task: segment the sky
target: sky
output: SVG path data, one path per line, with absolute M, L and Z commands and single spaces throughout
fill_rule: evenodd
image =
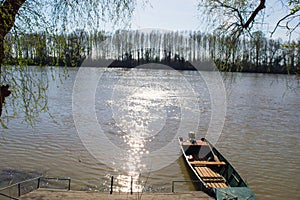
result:
M 196 8 L 200 0 L 147 0 L 150 2 L 145 5 L 140 2 L 144 0 L 138 0 L 138 4 L 133 15 L 133 17 L 130 28 L 135 30 L 138 29 L 153 29 L 176 30 L 188 30 L 206 32 L 207 30 L 207 26 L 200 11 Z M 268 0 L 266 4 L 265 15 L 264 24 L 256 28 L 266 30 L 267 36 L 271 35 L 269 34 L 273 29 L 275 24 L 285 13 L 282 12 L 283 9 L 280 0 Z M 288 39 L 286 31 L 278 30 L 273 36 L 273 38 L 281 38 L 284 40 Z M 292 35 L 292 39 L 299 39 L 300 35 L 299 31 Z
M 197 0 L 149 0 L 150 5 L 143 6 L 139 5 L 138 6 L 134 14 L 134 17 L 132 23 L 132 29 L 154 28 L 170 30 L 198 30 L 202 28 L 199 17 L 199 12 L 197 9 Z

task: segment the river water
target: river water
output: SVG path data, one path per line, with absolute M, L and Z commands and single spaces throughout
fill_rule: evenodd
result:
M 300 167 L 300 86 L 296 76 L 236 73 L 232 74 L 222 74 L 223 83 L 214 80 L 219 74 L 215 72 L 178 71 L 157 69 L 116 69 L 88 68 L 80 72 L 76 69 L 70 69 L 66 72 L 60 68 L 46 68 L 37 70 L 35 78 L 42 78 L 43 84 L 49 85 L 46 98 L 48 105 L 49 113 L 42 113 L 36 118 L 33 127 L 24 122 L 24 115 L 22 106 L 15 114 L 9 106 L 11 99 L 7 99 L 7 113 L 3 119 L 8 129 L 1 128 L 0 155 L 1 187 L 19 180 L 40 175 L 55 177 L 70 177 L 72 181 L 72 189 L 107 191 L 110 185 L 110 177 L 115 176 L 115 190 L 124 192 L 129 191 L 131 177 L 133 177 L 134 192 L 144 190 L 154 192 L 170 192 L 172 180 L 190 180 L 191 178 L 181 156 L 176 136 L 187 137 L 188 131 L 195 131 L 198 137 L 203 136 L 215 127 L 222 127 L 222 132 L 207 135 L 214 141 L 218 141 L 215 145 L 242 175 L 259 199 L 300 199 L 300 177 L 299 173 Z M 194 185 L 188 183 L 175 183 L 175 191 L 194 190 Z M 60 76 L 67 73 L 67 77 Z

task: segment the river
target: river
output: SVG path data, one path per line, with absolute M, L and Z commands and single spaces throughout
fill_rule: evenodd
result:
M 16 181 L 40 175 L 55 177 L 70 177 L 72 181 L 72 189 L 107 191 L 110 185 L 110 177 L 115 176 L 116 191 L 128 191 L 131 176 L 134 181 L 134 191 L 140 191 L 143 187 L 146 191 L 157 192 L 170 192 L 172 180 L 191 180 L 189 174 L 180 153 L 179 146 L 175 142 L 178 135 L 186 137 L 189 131 L 195 131 L 198 137 L 205 135 L 210 126 L 221 126 L 222 133 L 214 135 L 217 147 L 241 174 L 259 199 L 300 199 L 300 177 L 299 173 L 300 167 L 300 86 L 296 76 L 290 75 L 279 75 L 236 73 L 222 74 L 223 83 L 213 81 L 215 72 L 180 71 L 157 69 L 117 69 L 87 68 L 89 72 L 79 75 L 78 69 L 73 68 L 66 71 L 59 68 L 36 69 L 37 78 L 43 77 L 43 84 L 49 85 L 46 97 L 49 113 L 41 113 L 35 120 L 35 124 L 31 126 L 24 122 L 23 108 L 21 106 L 15 114 L 9 106 L 12 99 L 7 98 L 8 108 L 3 120 L 8 129 L 1 128 L 0 153 L 0 171 L 1 187 Z M 178 183 L 175 191 L 194 190 L 194 185 L 188 183 Z M 218 106 L 213 107 L 214 102 L 219 100 Z M 61 74 L 67 74 L 66 78 Z M 213 92 L 217 88 L 219 92 Z

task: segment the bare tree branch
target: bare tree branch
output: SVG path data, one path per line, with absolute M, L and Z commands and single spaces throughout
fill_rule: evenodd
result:
M 284 17 L 278 21 L 275 27 L 271 33 L 271 38 L 272 36 L 275 32 L 282 22 L 290 17 L 295 15 L 299 10 L 295 10 L 293 11 L 289 14 Z M 294 30 L 299 26 L 299 22 L 293 29 Z M 287 28 L 288 29 L 289 29 L 288 25 Z
M 216 1 L 220 4 L 221 7 L 227 8 L 231 10 L 237 14 L 239 20 L 241 25 L 243 25 L 243 18 L 240 12 L 237 8 L 234 7 L 224 3 L 220 1 Z
M 251 15 L 245 24 L 242 25 L 243 28 L 247 29 L 251 23 L 252 23 L 259 12 L 265 8 L 265 4 L 266 0 L 260 0 L 260 3 L 252 13 Z

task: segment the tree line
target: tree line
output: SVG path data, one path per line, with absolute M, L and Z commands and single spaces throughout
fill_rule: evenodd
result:
M 222 71 L 257 72 L 268 73 L 300 73 L 300 41 L 290 41 L 286 42 L 279 39 L 271 39 L 266 37 L 263 32 L 258 31 L 251 34 L 251 37 L 244 36 L 237 39 L 225 35 L 211 34 L 203 33 L 199 31 L 185 31 L 163 32 L 158 30 L 154 30 L 150 32 L 119 30 L 113 33 L 101 31 L 97 32 L 89 33 L 83 30 L 77 30 L 69 34 L 32 33 L 19 35 L 9 34 L 5 37 L 4 49 L 5 55 L 4 64 L 22 65 L 20 64 L 33 65 L 70 66 L 75 67 L 79 66 L 86 57 L 90 56 L 95 59 L 134 60 L 149 58 L 157 61 L 166 60 L 167 55 L 170 59 L 171 55 L 174 59 L 192 62 L 213 60 L 218 68 Z

